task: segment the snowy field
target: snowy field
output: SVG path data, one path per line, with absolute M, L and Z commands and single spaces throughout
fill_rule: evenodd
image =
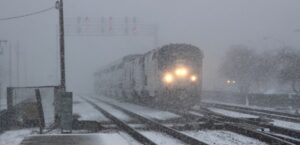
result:
M 117 100 L 112 99 L 105 97 L 101 97 L 100 99 L 110 102 L 125 108 L 140 115 L 150 118 L 160 120 L 164 120 L 176 118 L 179 118 L 180 116 L 176 114 L 170 112 L 158 110 L 146 107 L 133 104 L 130 104 L 125 102 L 121 102 Z
M 258 140 L 241 135 L 232 132 L 226 131 L 222 131 L 208 130 L 206 131 L 186 131 L 182 132 L 184 133 L 195 138 L 204 142 L 211 145 L 252 145 L 267 145 L 267 144 Z

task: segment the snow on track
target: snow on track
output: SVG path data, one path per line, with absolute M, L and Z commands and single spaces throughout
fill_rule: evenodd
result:
M 264 110 L 277 112 L 281 113 L 285 113 L 296 114 L 297 110 L 298 110 L 299 113 L 300 109 L 284 108 L 275 108 L 259 106 L 251 105 L 247 105 L 232 103 L 228 103 L 217 101 L 209 101 L 205 100 L 207 101 L 203 101 L 204 103 L 217 104 L 225 105 L 234 106 L 248 108 L 255 109 L 259 109 Z
M 27 136 L 31 135 L 32 131 L 32 129 L 22 129 L 20 130 L 15 130 L 7 131 L 0 135 L 0 145 L 19 145 L 23 139 Z
M 209 130 L 204 130 L 202 131 L 186 131 L 182 132 L 184 133 L 191 136 L 196 138 L 208 144 L 219 145 L 267 145 L 267 144 L 258 140 L 241 135 L 231 132 L 227 131 Z
M 119 119 L 123 121 L 128 121 L 132 120 L 130 116 L 129 116 L 123 112 L 119 110 L 118 110 L 111 106 L 101 102 L 97 101 L 95 101 L 95 103 L 108 112 Z M 98 110 L 97 113 L 99 112 Z
M 248 108 L 256 109 L 260 109 L 272 111 L 275 111 L 275 108 L 264 107 L 260 106 L 255 106 L 240 104 L 233 103 L 229 103 L 217 101 L 203 101 L 204 103 L 217 104 L 221 104 L 231 106 L 243 107 Z
M 184 145 L 184 143 L 179 140 L 173 138 L 167 135 L 163 134 L 159 132 L 149 131 L 141 131 L 140 133 L 142 134 L 154 142 L 159 145 Z
M 98 111 L 85 101 L 77 96 L 74 96 L 73 101 L 73 113 L 76 114 L 80 115 L 79 121 L 80 120 L 84 120 L 101 121 L 109 121 L 109 119 L 105 117 L 102 113 Z
M 124 138 L 128 143 L 128 145 L 142 145 L 126 133 L 124 132 L 119 132 L 119 135 L 123 137 L 121 138 Z
M 257 118 L 258 116 L 251 115 L 237 112 L 220 109 L 214 108 L 209 108 L 210 110 L 227 116 L 234 117 L 239 118 L 237 117 L 244 118 Z M 300 123 L 296 123 L 285 121 L 275 119 L 271 119 L 273 120 L 273 124 L 276 126 L 277 126 L 290 129 L 299 130 L 300 130 Z
M 298 130 L 300 131 L 300 123 L 296 123 L 284 121 L 275 119 L 273 119 L 273 123 L 275 126 L 279 126 L 285 128 L 291 129 Z
M 120 106 L 125 108 L 140 115 L 154 119 L 161 120 L 165 120 L 175 118 L 179 118 L 180 116 L 176 114 L 170 112 L 158 110 L 146 107 L 133 104 L 125 103 L 127 102 L 120 102 L 116 100 L 105 97 L 102 97 L 100 98 L 104 100 Z
M 258 116 L 246 114 L 245 113 L 241 113 L 232 111 L 224 110 L 225 109 L 211 108 L 211 107 L 208 109 L 214 112 L 222 114 L 228 116 L 238 118 L 258 118 Z

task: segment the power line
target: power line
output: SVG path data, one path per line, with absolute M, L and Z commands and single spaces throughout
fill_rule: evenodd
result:
M 15 19 L 23 18 L 24 17 L 31 16 L 43 13 L 51 10 L 55 8 L 53 5 L 52 7 L 48 8 L 33 12 L 17 16 L 8 17 L 2 18 L 0 18 L 0 21 L 5 21 Z

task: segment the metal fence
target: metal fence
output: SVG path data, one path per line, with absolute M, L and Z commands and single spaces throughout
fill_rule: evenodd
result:
M 8 87 L 7 90 L 7 112 L 9 112 L 10 124 L 10 126 L 37 126 L 39 122 L 39 115 L 36 95 L 34 90 L 39 89 L 41 99 L 42 109 L 44 114 L 45 126 L 49 126 L 55 122 L 56 106 L 57 99 L 58 93 L 60 89 L 58 86 L 38 86 L 34 87 Z

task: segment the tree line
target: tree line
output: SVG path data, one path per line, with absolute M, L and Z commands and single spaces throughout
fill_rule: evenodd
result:
M 279 49 L 273 50 L 264 50 L 263 52 L 252 49 L 244 45 L 234 45 L 226 52 L 224 60 L 220 67 L 220 72 L 223 77 L 229 80 L 235 80 L 235 85 L 237 89 L 240 93 L 263 93 L 270 89 L 276 90 L 280 90 L 285 89 L 286 92 L 292 92 L 300 95 L 300 49 L 289 47 L 284 47 Z

